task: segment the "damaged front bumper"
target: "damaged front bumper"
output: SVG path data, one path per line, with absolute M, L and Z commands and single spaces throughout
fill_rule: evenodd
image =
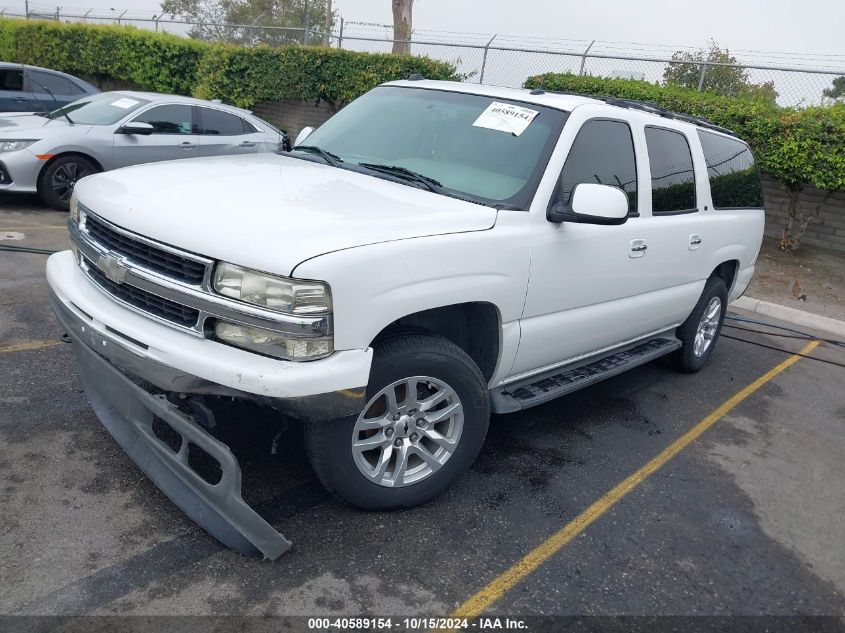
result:
M 365 387 L 332 390 L 322 394 L 316 387 L 310 390 L 303 373 L 323 378 L 318 384 L 326 385 L 326 377 L 342 383 L 369 370 L 370 349 L 362 360 L 356 354 L 304 364 L 274 361 L 280 368 L 274 376 L 263 372 L 264 357 L 249 363 L 253 355 L 189 336 L 185 341 L 175 332 L 120 307 L 83 278 L 68 253 L 58 253 L 48 260 L 47 273 L 53 308 L 59 322 L 73 344 L 78 371 L 88 399 L 101 422 L 131 458 L 168 497 L 214 537 L 240 553 L 277 558 L 291 547 L 291 543 L 258 515 L 241 497 L 241 469 L 232 451 L 163 395 L 154 395 L 135 383 L 148 383 L 165 392 L 230 396 L 258 401 L 294 417 L 329 420 L 359 413 L 364 403 Z M 271 389 L 258 393 L 236 389 L 231 379 L 211 380 L 209 375 L 220 375 L 220 366 L 241 367 L 244 373 L 261 371 Z M 204 358 L 203 377 L 161 361 L 170 353 Z M 204 452 L 203 460 L 216 462 L 216 478 L 208 478 L 201 468 L 195 468 L 191 455 Z M 206 343 L 206 353 L 198 356 L 189 348 Z M 232 354 L 241 354 L 245 357 L 233 359 Z

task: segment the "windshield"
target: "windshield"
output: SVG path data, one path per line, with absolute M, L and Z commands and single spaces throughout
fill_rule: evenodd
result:
M 96 125 L 109 125 L 117 122 L 130 113 L 149 102 L 149 101 L 112 92 L 93 95 L 84 97 L 52 112 L 47 115 L 49 119 L 64 119 L 66 113 L 71 119 L 75 124 Z
M 348 105 L 309 136 L 303 145 L 319 148 L 336 156 L 346 163 L 400 167 L 417 173 L 442 185 L 446 193 L 452 192 L 485 204 L 527 208 L 567 114 L 565 112 L 533 104 L 470 94 L 426 89 L 384 86 L 375 89 Z

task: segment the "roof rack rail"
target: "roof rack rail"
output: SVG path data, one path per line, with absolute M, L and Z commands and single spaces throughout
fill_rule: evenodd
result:
M 720 126 L 702 117 L 671 111 L 654 102 L 644 101 L 608 96 L 597 95 L 574 92 L 545 90 L 546 93 L 579 96 L 599 100 L 611 105 L 644 111 L 666 118 L 688 122 L 700 127 L 720 132 L 735 137 L 739 136 L 733 130 Z

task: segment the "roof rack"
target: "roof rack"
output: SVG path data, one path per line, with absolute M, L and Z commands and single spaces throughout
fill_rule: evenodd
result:
M 547 93 L 587 97 L 603 101 L 609 105 L 640 110 L 666 118 L 688 122 L 700 127 L 720 132 L 732 136 L 737 137 L 736 133 L 732 130 L 718 125 L 704 118 L 668 110 L 654 102 L 643 101 L 607 96 L 594 95 L 575 92 L 555 91 L 543 90 Z

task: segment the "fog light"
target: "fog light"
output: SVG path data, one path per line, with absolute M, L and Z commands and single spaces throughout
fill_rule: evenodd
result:
M 263 328 L 246 325 L 235 324 L 223 321 L 216 321 L 214 330 L 215 336 L 218 340 L 240 348 L 275 357 L 290 360 L 311 360 L 327 356 L 333 352 L 333 337 L 305 338 L 292 338 L 288 335 Z

